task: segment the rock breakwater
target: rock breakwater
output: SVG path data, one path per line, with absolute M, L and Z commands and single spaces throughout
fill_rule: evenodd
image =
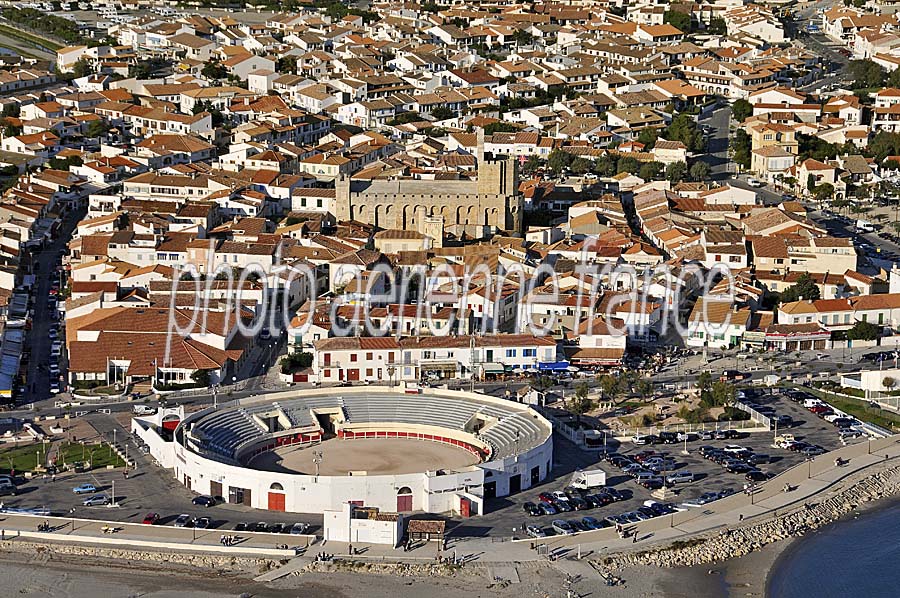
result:
M 809 502 L 790 511 L 759 522 L 750 522 L 739 527 L 677 541 L 665 546 L 644 551 L 613 554 L 596 560 L 607 571 L 619 570 L 633 566 L 648 565 L 662 567 L 684 567 L 715 563 L 729 559 L 741 557 L 774 542 L 798 536 L 838 520 L 854 512 L 861 504 L 900 495 L 900 466 L 896 466 L 865 477 L 834 493 L 818 502 Z

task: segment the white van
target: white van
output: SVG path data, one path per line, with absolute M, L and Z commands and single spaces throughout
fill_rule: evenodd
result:
M 151 415 L 156 413 L 156 409 L 150 406 L 146 405 L 134 405 L 133 410 L 134 414 L 139 415 Z
M 815 406 L 820 405 L 823 403 L 818 399 L 813 399 L 815 398 L 811 399 L 805 399 L 803 403 L 803 407 L 808 409 Z

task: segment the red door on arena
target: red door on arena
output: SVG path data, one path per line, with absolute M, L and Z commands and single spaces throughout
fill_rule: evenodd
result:
M 404 487 L 399 490 L 397 498 L 397 512 L 411 512 L 413 509 L 413 498 L 411 489 L 407 487 Z
M 274 492 L 269 492 L 268 497 L 268 509 L 272 511 L 278 511 L 285 512 L 285 494 Z
M 280 483 L 276 482 L 272 484 L 271 483 L 268 495 L 268 510 L 284 512 L 286 510 L 285 505 L 285 495 L 283 486 Z

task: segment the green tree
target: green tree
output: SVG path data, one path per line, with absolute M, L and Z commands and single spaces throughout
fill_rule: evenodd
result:
M 734 385 L 722 380 L 718 380 L 713 383 L 708 394 L 708 401 L 710 406 L 729 407 L 733 405 L 736 399 L 736 389 Z
M 569 400 L 567 406 L 568 410 L 576 416 L 576 420 L 579 421 L 582 415 L 590 411 L 592 407 L 592 403 L 588 397 L 589 388 L 586 383 L 582 382 L 576 386 L 575 393 Z
M 896 379 L 888 376 L 882 380 L 882 386 L 890 392 L 896 384 Z
M 697 383 L 697 387 L 701 392 L 706 391 L 710 389 L 712 385 L 712 374 L 707 370 L 701 372 L 698 376 Z
M 789 303 L 800 300 L 810 300 L 814 301 L 820 299 L 820 289 L 812 278 L 808 273 L 802 273 L 795 284 L 784 290 L 781 294 L 781 303 Z
M 641 130 L 636 140 L 640 143 L 644 144 L 645 148 L 651 148 L 655 143 L 658 138 L 658 131 L 654 128 L 648 127 Z
M 520 29 L 515 31 L 512 37 L 513 41 L 518 45 L 527 45 L 531 44 L 534 40 L 534 36 L 524 29 Z
M 581 175 L 591 172 L 593 165 L 591 161 L 581 156 L 575 158 L 572 162 L 570 166 L 571 171 L 576 174 Z
M 107 122 L 101 119 L 102 120 L 95 120 L 90 122 L 86 130 L 87 137 L 94 138 L 104 137 L 110 128 Z
M 499 132 L 516 132 L 521 129 L 514 124 L 501 121 L 498 122 L 490 123 L 483 127 L 485 135 L 492 135 Z
M 285 55 L 277 59 L 276 66 L 276 71 L 280 73 L 291 74 L 297 74 L 297 56 L 293 55 Z
M 536 172 L 540 167 L 542 163 L 540 159 L 536 156 L 530 156 L 523 165 L 522 169 L 524 173 L 528 173 L 528 174 Z
M 753 106 L 745 99 L 741 98 L 741 99 L 736 100 L 732 106 L 732 113 L 733 117 L 737 122 L 741 123 L 753 114 Z
M 622 391 L 623 387 L 621 379 L 611 375 L 605 374 L 599 379 L 598 383 L 602 394 L 605 399 L 615 401 L 618 396 Z
M 691 19 L 689 15 L 682 12 L 669 10 L 664 13 L 664 23 L 670 24 L 685 33 L 689 33 L 691 30 Z
M 732 139 L 733 159 L 736 163 L 748 170 L 751 165 L 751 153 L 752 141 L 749 135 L 743 129 L 738 129 Z
M 626 155 L 621 155 L 617 162 L 616 173 L 617 174 L 625 172 L 633 174 L 638 173 L 642 165 L 637 159 L 632 156 Z
M 449 108 L 445 106 L 438 106 L 431 110 L 431 114 L 435 119 L 439 120 L 443 120 L 451 118 L 455 115 L 454 111 Z
M 570 166 L 574 158 L 574 156 L 568 152 L 556 149 L 552 151 L 548 156 L 547 165 L 549 170 L 555 174 L 560 174 L 562 171 Z
M 210 371 L 203 369 L 193 371 L 190 377 L 198 386 L 203 387 L 210 387 Z
M 689 173 L 690 180 L 700 182 L 705 180 L 710 175 L 710 168 L 707 163 L 700 161 L 696 161 L 690 166 Z
M 879 327 L 871 323 L 864 321 L 857 321 L 846 333 L 846 337 L 850 340 L 854 340 L 871 341 L 875 340 L 879 337 L 880 331 Z
M 92 69 L 87 59 L 85 58 L 81 58 L 74 64 L 72 70 L 72 74 L 74 78 L 79 78 L 84 77 L 92 73 Z
M 830 198 L 834 196 L 834 186 L 829 183 L 825 183 L 816 186 L 813 191 L 815 199 L 818 201 L 823 201 Z
M 879 131 L 868 144 L 867 151 L 875 158 L 876 162 L 881 163 L 888 156 L 900 155 L 900 134 L 883 131 Z
M 687 172 L 687 166 L 685 162 L 673 162 L 668 165 L 666 169 L 666 178 L 672 183 L 677 183 L 683 180 Z
M 885 75 L 884 69 L 882 67 L 870 60 L 851 60 L 845 68 L 844 72 L 848 74 L 853 80 L 852 86 L 854 90 L 875 88 L 883 86 Z
M 691 151 L 701 151 L 705 149 L 705 140 L 701 131 L 697 128 L 697 124 L 691 116 L 684 113 L 675 116 L 670 124 L 666 129 L 665 138 L 674 141 L 680 141 Z
M 218 80 L 227 78 L 228 72 L 224 66 L 217 61 L 211 60 L 204 64 L 201 70 L 201 75 L 207 79 L 212 80 Z
M 727 24 L 724 18 L 720 17 L 714 17 L 710 19 L 710 22 L 707 28 L 707 32 L 711 35 L 727 35 Z
M 638 176 L 644 180 L 649 181 L 657 179 L 663 171 L 664 167 L 661 163 L 653 161 L 642 164 L 639 170 Z
M 641 377 L 634 383 L 634 389 L 642 399 L 646 401 L 653 395 L 654 387 L 650 378 L 645 377 Z

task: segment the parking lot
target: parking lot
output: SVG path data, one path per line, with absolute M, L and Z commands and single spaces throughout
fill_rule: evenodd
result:
M 322 515 L 283 513 L 253 509 L 242 505 L 218 504 L 209 508 L 191 503 L 195 495 L 173 478 L 171 472 L 154 465 L 134 447 L 130 447 L 138 462 L 138 469 L 125 478 L 120 470 L 97 470 L 89 473 L 60 475 L 54 482 L 50 478 L 30 480 L 20 485 L 16 495 L 3 497 L 5 507 L 44 508 L 56 514 L 71 514 L 79 517 L 138 523 L 151 511 L 160 514 L 158 525 L 173 525 L 180 514 L 188 514 L 191 518 L 210 517 L 210 529 L 233 530 L 239 524 L 279 524 L 309 523 L 311 533 L 321 532 Z M 485 516 L 447 522 L 450 535 L 500 536 L 521 535 L 525 523 L 549 530 L 554 519 L 580 520 L 587 515 L 601 521 L 610 516 L 637 512 L 651 498 L 651 490 L 638 484 L 623 468 L 602 460 L 600 452 L 584 452 L 557 435 L 554 447 L 554 476 L 551 481 L 516 495 L 488 501 Z M 728 445 L 736 445 L 758 454 L 768 455 L 769 459 L 760 458 L 755 466 L 765 474 L 774 475 L 805 460 L 801 452 L 771 447 L 775 435 L 792 434 L 795 438 L 830 451 L 842 445 L 836 427 L 802 407 L 802 401 L 790 400 L 787 391 L 747 389 L 743 399 L 763 410 L 773 409 L 774 414 L 791 416 L 793 425 L 766 432 L 756 432 L 739 438 L 695 439 L 687 443 L 688 454 L 683 454 L 684 443 L 644 445 L 610 442 L 608 450 L 631 460 L 648 451 L 671 461 L 671 465 L 658 473 L 665 476 L 689 472 L 694 481 L 672 484 L 675 493 L 664 501 L 678 505 L 714 493 L 741 492 L 748 483 L 745 473 L 730 473 L 721 465 L 700 455 L 701 446 L 723 449 Z M 539 494 L 566 490 L 574 472 L 598 468 L 607 472 L 606 486 L 615 489 L 620 500 L 572 512 L 529 516 L 522 506 L 527 502 L 540 503 Z M 88 482 L 112 499 L 114 481 L 116 506 L 84 506 L 84 500 L 90 495 L 75 495 L 71 489 Z M 813 397 L 796 391 L 790 391 L 798 399 Z
M 768 432 L 743 433 L 730 438 L 697 439 L 687 442 L 687 454 L 683 454 L 685 443 L 637 445 L 631 442 L 610 443 L 608 449 L 613 455 L 622 455 L 621 467 L 602 459 L 602 453 L 589 454 L 558 438 L 555 443 L 555 480 L 511 497 L 496 499 L 488 504 L 488 514 L 476 521 L 489 533 L 501 535 L 522 535 L 525 525 L 539 527 L 547 534 L 559 533 L 553 529 L 552 522 L 560 519 L 574 523 L 586 516 L 601 521 L 608 517 L 629 514 L 621 523 L 626 525 L 654 515 L 644 504 L 648 501 L 660 501 L 651 496 L 652 489 L 639 484 L 623 467 L 640 459 L 658 457 L 671 463 L 657 473 L 662 476 L 690 473 L 694 481 L 670 484 L 669 488 L 675 491 L 663 501 L 679 508 L 696 508 L 716 496 L 745 491 L 745 485 L 755 484 L 746 478 L 748 470 L 757 469 L 769 478 L 807 460 L 807 454 L 830 451 L 842 446 L 837 427 L 804 408 L 802 400 L 815 398 L 801 391 L 745 389 L 744 400 L 776 415 L 787 415 L 793 420 L 791 426 L 781 426 Z M 606 488 L 613 488 L 621 500 L 611 502 L 589 498 L 603 490 L 577 493 L 589 503 L 584 509 L 551 514 L 531 515 L 526 511 L 525 503 L 539 505 L 541 496 L 567 490 L 573 472 L 577 470 L 602 469 L 607 473 Z M 734 473 L 727 471 L 725 465 L 701 456 L 701 446 L 723 451 L 728 446 L 735 454 L 728 457 L 743 457 L 751 463 L 740 467 L 731 462 Z M 776 435 L 791 434 L 798 443 L 794 450 L 772 447 Z M 845 442 L 864 442 L 866 437 L 858 437 Z M 814 448 L 803 454 L 804 442 Z M 465 528 L 477 522 L 465 522 L 460 527 Z M 738 454 L 737 448 L 746 449 L 742 455 Z M 647 466 L 638 466 L 641 471 L 648 471 Z M 615 525 L 614 521 L 608 519 L 606 525 Z M 552 503 L 561 503 L 545 496 Z M 728 425 L 722 424 L 722 433 Z

